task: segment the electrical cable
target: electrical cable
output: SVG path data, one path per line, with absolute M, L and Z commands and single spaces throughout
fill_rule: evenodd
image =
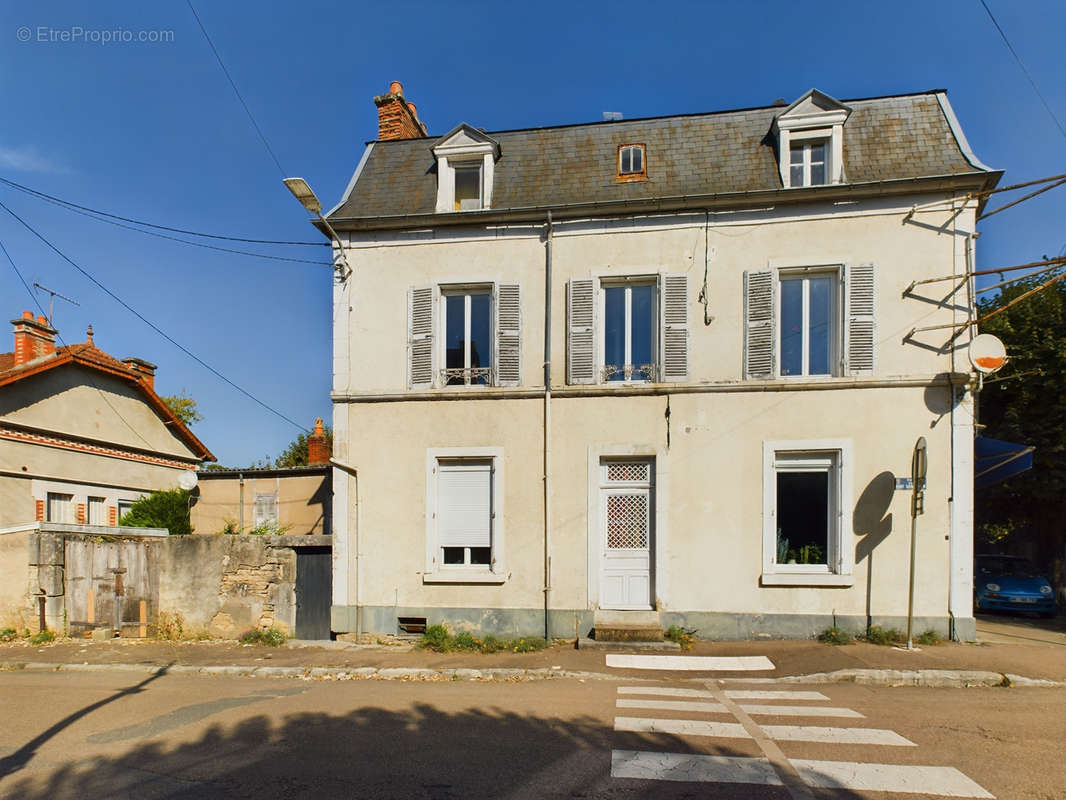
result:
M 219 54 L 200 18 L 192 4 L 191 0 L 185 0 L 212 51 L 218 63 L 252 124 L 283 178 L 288 176 L 253 116 Z
M 138 225 L 171 232 L 213 239 L 258 244 L 329 247 L 331 243 L 325 242 L 318 242 L 271 240 L 213 234 L 156 224 L 119 215 L 77 204 L 18 183 L 9 179 L 0 177 L 0 182 L 11 187 L 42 199 L 50 200 L 59 205 Z
M 67 207 L 50 199 L 41 198 L 48 202 L 80 215 L 121 228 L 139 233 L 206 249 L 234 254 L 260 258 L 270 260 L 328 266 L 334 266 L 332 262 L 328 262 L 290 257 L 269 255 L 192 241 L 148 230 L 144 230 L 109 219 L 96 216 L 92 213 Z
M 0 201 L 0 207 L 15 219 L 61 258 L 73 267 L 100 289 L 157 333 L 218 378 L 263 408 L 302 431 L 310 433 L 309 430 L 284 414 L 270 406 L 224 375 L 177 341 L 118 296 L 72 259 L 60 250 L 50 241 Z
M 1066 129 L 1055 114 L 1017 53 L 1013 47 L 987 4 L 984 0 L 980 0 L 981 3 L 1006 46 L 1031 84 L 1035 92 L 1063 136 L 1066 137 Z

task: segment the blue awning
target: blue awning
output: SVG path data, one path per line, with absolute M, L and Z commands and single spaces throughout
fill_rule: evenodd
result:
M 974 471 L 975 489 L 986 488 L 1032 468 L 1035 447 L 983 437 L 975 437 L 975 467 Z

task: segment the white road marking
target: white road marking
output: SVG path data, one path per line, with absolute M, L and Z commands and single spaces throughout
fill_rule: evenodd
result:
M 690 697 L 713 698 L 712 693 L 705 690 L 680 688 L 648 686 L 646 687 L 628 687 L 624 686 L 617 689 L 618 694 L 631 694 L 680 697 Z
M 764 699 L 787 700 L 818 701 L 829 700 L 828 696 L 816 691 L 784 691 L 762 690 L 725 690 L 725 696 L 734 699 Z M 692 690 L 678 690 L 682 691 L 694 691 Z
M 747 739 L 751 738 L 740 723 L 732 722 L 717 722 L 697 720 L 626 717 L 616 717 L 614 727 L 616 731 L 651 733 L 666 733 L 678 735 L 706 736 L 711 737 Z
M 912 742 L 890 730 L 859 728 L 843 728 L 808 726 L 785 726 L 761 725 L 760 728 L 768 738 L 779 741 L 796 741 L 843 744 L 862 744 L 900 746 L 916 746 Z M 741 723 L 680 719 L 628 717 L 615 717 L 615 731 L 654 733 L 665 733 L 677 735 L 748 739 L 753 738 Z
M 642 751 L 612 750 L 611 777 L 656 780 L 704 782 L 740 783 L 776 786 L 782 785 L 777 773 L 767 759 L 717 756 L 690 754 L 658 753 Z
M 657 700 L 625 699 L 616 699 L 616 708 L 629 708 L 702 712 L 711 713 L 726 713 L 726 709 L 723 705 L 713 702 L 707 702 L 676 700 Z
M 758 671 L 775 669 L 773 663 L 765 656 L 731 657 L 668 656 L 658 655 L 611 654 L 606 654 L 606 663 L 607 667 L 635 669 L 692 671 Z
M 776 705 L 768 704 L 740 704 L 741 709 L 752 715 L 808 716 L 855 718 L 864 718 L 863 714 L 848 708 L 823 706 Z
M 790 759 L 806 784 L 816 787 L 839 788 L 861 791 L 873 791 L 928 794 L 955 797 L 994 798 L 994 796 L 956 769 L 951 767 L 893 765 Z
M 824 727 L 813 726 L 759 725 L 769 738 L 779 741 L 797 741 L 842 744 L 860 744 L 902 746 L 916 746 L 915 744 L 891 730 L 883 729 Z

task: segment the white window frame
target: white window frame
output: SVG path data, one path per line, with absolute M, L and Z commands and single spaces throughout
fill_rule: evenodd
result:
M 466 125 L 461 125 L 440 143 L 433 147 L 432 151 L 437 161 L 437 194 L 435 212 L 440 213 L 461 213 L 492 208 L 492 199 L 495 161 L 500 155 L 498 143 Z M 455 169 L 480 165 L 480 203 L 479 208 L 455 209 Z
M 598 330 L 596 331 L 598 359 L 598 383 L 605 385 L 632 385 L 658 382 L 662 366 L 660 321 L 662 312 L 661 283 L 657 275 L 614 278 L 601 278 L 598 282 L 597 305 Z M 632 364 L 632 304 L 631 289 L 635 286 L 651 286 L 654 290 L 654 307 L 651 312 L 654 324 L 651 350 L 656 360 L 651 366 L 651 375 L 646 378 L 633 378 L 633 372 L 638 365 Z M 626 288 L 625 299 L 624 349 L 625 363 L 619 366 L 623 369 L 623 379 L 619 381 L 612 381 L 606 371 L 606 292 L 607 288 Z
M 440 365 L 439 384 L 442 388 L 485 388 L 499 385 L 496 377 L 495 350 L 496 333 L 495 326 L 495 306 L 497 302 L 495 283 L 474 283 L 472 284 L 443 284 L 439 286 L 438 309 L 438 318 L 439 333 L 437 347 L 437 358 Z M 489 356 L 492 366 L 488 368 L 487 376 L 488 380 L 485 384 L 472 382 L 470 371 L 470 326 L 471 296 L 476 294 L 489 296 Z M 466 344 L 464 352 L 464 379 L 462 384 L 450 384 L 447 379 L 447 297 L 464 296 L 464 336 Z
M 448 448 L 430 448 L 426 450 L 426 533 L 425 570 L 422 575 L 424 584 L 456 583 L 475 584 L 504 584 L 510 576 L 505 567 L 504 462 L 504 447 L 452 447 Z M 443 565 L 438 528 L 438 478 L 440 461 L 483 461 L 490 461 L 492 465 L 492 510 L 491 557 L 489 565 Z
M 808 380 L 833 378 L 843 374 L 842 361 L 844 330 L 841 264 L 777 268 L 775 278 L 774 310 L 776 334 L 774 343 L 775 357 L 775 368 L 777 377 L 787 380 L 800 379 Z M 832 277 L 834 283 L 830 294 L 831 300 L 830 316 L 832 329 L 830 337 L 829 373 L 809 375 L 809 337 L 810 331 L 809 308 L 809 278 Z M 782 340 L 784 333 L 782 322 L 782 283 L 791 280 L 802 280 L 802 371 L 796 374 L 782 374 L 783 353 Z
M 485 171 L 482 158 L 475 160 L 468 160 L 456 161 L 450 165 L 453 184 L 452 194 L 453 198 L 453 210 L 460 211 L 480 210 L 484 208 L 485 186 L 484 177 Z M 475 205 L 470 205 L 466 207 L 457 207 L 461 201 L 455 198 L 457 179 L 457 173 L 462 171 L 476 171 L 477 175 L 478 192 Z
M 116 526 L 122 515 L 120 508 L 130 506 L 146 494 L 148 490 L 140 490 L 63 481 L 56 481 L 34 478 L 31 482 L 31 491 L 34 501 L 42 501 L 45 505 L 45 516 L 47 521 L 48 493 L 72 495 L 71 514 L 71 524 L 77 524 L 77 506 L 85 505 L 85 524 L 94 524 L 89 522 L 90 517 L 89 498 L 104 499 L 104 525 L 108 525 L 107 518 L 108 510 L 112 508 L 116 509 Z
M 763 441 L 763 557 L 761 581 L 762 586 L 806 586 L 845 587 L 853 585 L 853 541 L 851 520 L 852 496 L 853 445 L 851 439 L 815 439 Z M 830 494 L 830 521 L 828 565 L 777 564 L 777 472 L 826 471 L 826 459 L 831 459 L 829 488 Z
M 797 131 L 790 134 L 789 141 L 789 149 L 787 153 L 789 185 L 805 187 L 827 185 L 833 183 L 832 158 L 832 137 L 830 131 Z M 824 145 L 824 171 L 825 179 L 823 183 L 811 184 L 811 147 L 820 144 Z M 796 166 L 792 161 L 792 151 L 800 148 L 803 154 L 802 164 L 803 170 L 803 178 L 800 184 L 791 184 L 792 167 Z
M 647 171 L 646 156 L 646 149 L 643 144 L 635 143 L 621 145 L 618 150 L 618 177 L 623 178 L 645 176 Z M 633 151 L 639 153 L 641 169 L 632 169 L 633 163 L 632 155 Z M 623 167 L 623 159 L 624 155 L 627 151 L 631 153 L 630 158 L 630 165 L 631 169 L 627 171 Z

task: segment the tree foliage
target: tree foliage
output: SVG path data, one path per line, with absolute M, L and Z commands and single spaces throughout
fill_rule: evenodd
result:
M 291 442 L 273 462 L 273 466 L 277 468 L 286 467 L 305 466 L 309 464 L 308 449 L 308 434 L 300 433 L 296 439 Z M 325 425 L 323 429 L 326 445 L 329 451 L 332 451 L 333 434 L 330 426 Z
M 193 533 L 189 517 L 189 492 L 179 489 L 166 491 L 155 491 L 141 498 L 133 504 L 131 508 L 119 521 L 120 526 L 137 527 L 155 527 L 168 529 L 171 535 L 185 535 Z
M 1066 278 L 1011 307 L 982 324 L 982 332 L 996 335 L 1006 344 L 1009 360 L 1003 371 L 987 381 L 979 397 L 979 422 L 986 426 L 982 432 L 985 436 L 1036 446 L 1033 469 L 977 493 L 978 544 L 1002 544 L 1027 548 L 1046 563 L 1061 555 L 1064 538 L 1062 519 L 1066 518 L 1066 334 Z M 1047 275 L 1020 281 L 980 304 L 979 311 L 982 315 L 1001 307 L 1048 279 Z
M 181 421 L 184 425 L 189 426 L 203 420 L 203 416 L 199 413 L 196 401 L 186 393 L 186 389 L 182 389 L 178 394 L 159 397 Z

